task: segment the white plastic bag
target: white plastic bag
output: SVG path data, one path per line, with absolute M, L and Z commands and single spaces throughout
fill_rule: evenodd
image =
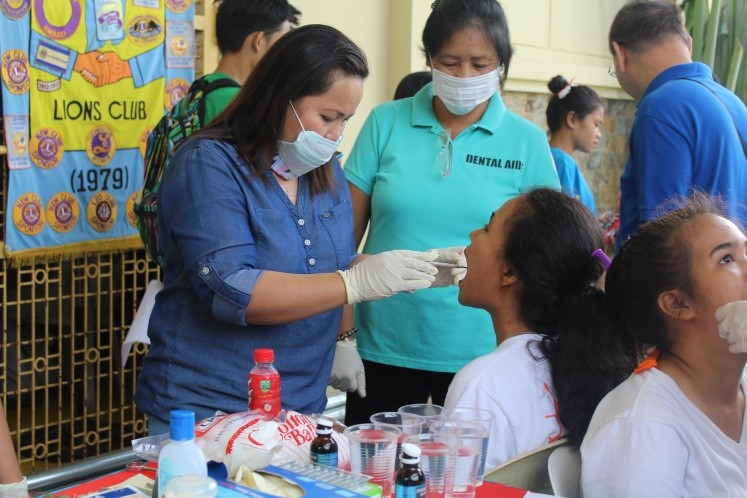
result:
M 281 449 L 280 438 L 277 421 L 267 420 L 261 412 L 250 411 L 231 414 L 219 414 L 201 421 L 195 426 L 196 442 L 201 447 L 206 459 L 224 463 L 228 471 L 229 478 L 233 478 L 242 465 L 252 469 L 263 468 L 271 463 L 274 453 Z
M 281 465 L 288 462 L 310 462 L 310 445 L 316 435 L 316 418 L 293 411 L 282 410 L 274 420 L 268 420 L 263 412 L 253 411 L 230 414 L 220 414 L 204 419 L 195 425 L 196 442 L 202 449 L 206 459 L 224 463 L 230 479 L 234 478 L 240 466 L 244 465 L 253 470 L 262 468 L 270 464 Z M 350 454 L 347 440 L 342 431 L 345 427 L 340 424 L 331 435 L 338 445 L 338 467 L 344 469 L 349 468 Z

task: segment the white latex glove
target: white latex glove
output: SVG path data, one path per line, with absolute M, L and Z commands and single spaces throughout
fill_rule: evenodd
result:
M 465 268 L 447 267 L 437 266 L 438 272 L 431 287 L 446 287 L 452 285 L 457 285 L 460 280 L 463 279 L 466 273 L 466 259 L 464 255 L 465 246 L 455 246 L 450 248 L 433 249 L 427 252 L 436 254 L 436 258 L 433 261 L 461 266 Z
M 16 483 L 6 484 L 0 484 L 0 497 L 15 498 L 28 498 L 28 489 L 27 480 L 25 475 L 21 481 Z
M 437 272 L 437 268 L 427 262 L 436 258 L 434 253 L 405 250 L 392 250 L 367 257 L 346 271 L 337 271 L 342 277 L 345 285 L 347 296 L 347 304 L 353 304 L 381 299 L 403 291 L 413 291 L 430 287 L 434 280 L 434 276 Z
M 734 353 L 743 353 L 747 352 L 747 301 L 735 301 L 737 302 L 728 303 L 718 308 L 715 314 L 716 318 L 719 322 L 718 328 L 720 336 L 729 342 L 729 350 Z
M 354 339 L 346 339 L 336 342 L 336 350 L 334 358 L 332 370 L 329 381 L 330 386 L 341 391 L 355 392 L 356 390 L 361 398 L 366 397 L 366 383 L 364 367 L 360 356 L 357 350 L 357 341 Z

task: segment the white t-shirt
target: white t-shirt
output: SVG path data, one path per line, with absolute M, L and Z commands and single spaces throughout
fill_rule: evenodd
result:
M 461 407 L 473 407 L 488 410 L 495 415 L 489 437 L 486 472 L 516 456 L 544 445 L 563 437 L 563 430 L 560 424 L 555 396 L 548 363 L 543 358 L 538 348 L 529 342 L 541 340 L 543 335 L 528 333 L 512 337 L 502 342 L 494 352 L 475 359 L 458 372 L 450 385 L 445 402 L 446 408 Z
M 581 447 L 583 495 L 587 497 L 747 497 L 747 416 L 743 421 L 740 443 L 726 436 L 707 416 L 688 399 L 671 377 L 657 369 L 652 369 L 640 374 L 634 374 L 607 395 L 597 407 Z M 743 375 L 741 386 L 744 393 L 747 382 L 747 370 Z

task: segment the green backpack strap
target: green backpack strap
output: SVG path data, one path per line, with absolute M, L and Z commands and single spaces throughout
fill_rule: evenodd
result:
M 197 110 L 198 118 L 201 126 L 205 126 L 205 111 L 206 113 L 205 97 L 211 92 L 225 88 L 240 88 L 241 86 L 238 82 L 231 78 L 227 77 L 221 77 L 211 81 L 206 80 L 208 76 L 203 76 L 193 82 L 188 91 L 188 94 L 196 96 L 200 95 L 200 99 Z

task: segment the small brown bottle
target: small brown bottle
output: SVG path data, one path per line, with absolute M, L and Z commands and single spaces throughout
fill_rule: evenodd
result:
M 333 425 L 333 421 L 329 419 L 321 417 L 317 419 L 316 438 L 310 443 L 310 457 L 312 461 L 316 463 L 333 467 L 337 467 L 338 463 L 338 446 L 332 437 Z
M 419 447 L 411 443 L 402 443 L 401 466 L 396 476 L 395 485 L 395 498 L 426 498 L 426 478 L 419 466 L 421 451 Z

